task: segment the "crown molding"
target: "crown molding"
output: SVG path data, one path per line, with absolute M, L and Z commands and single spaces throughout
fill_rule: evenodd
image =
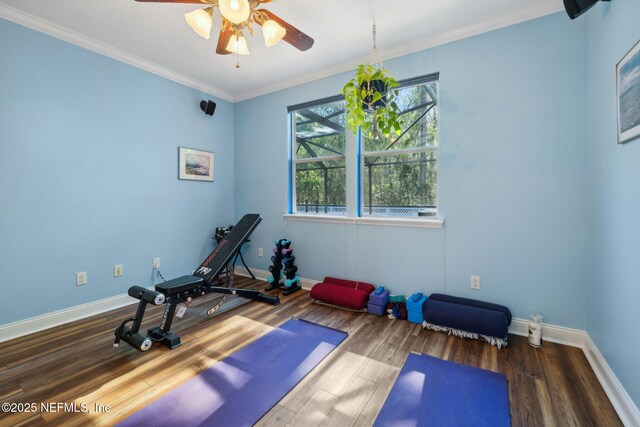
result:
M 4 19 L 64 41 L 113 59 L 168 79 L 185 86 L 198 90 L 227 101 L 234 102 L 235 98 L 233 94 L 218 88 L 163 67 L 157 64 L 134 55 L 92 38 L 63 27 L 41 18 L 2 4 L 0 4 L 0 18 Z
M 364 56 L 347 61 L 269 85 L 263 86 L 258 89 L 244 92 L 236 95 L 166 68 L 79 33 L 73 31 L 38 17 L 0 3 L 0 17 L 15 23 L 35 30 L 130 65 L 163 77 L 183 85 L 209 94 L 233 103 L 243 101 L 353 70 L 357 65 L 367 61 L 369 56 Z M 381 52 L 382 60 L 389 60 L 470 37 L 555 13 L 563 10 L 562 5 L 554 1 L 547 1 L 543 3 L 530 4 L 505 15 L 460 29 L 408 43 L 397 49 Z
M 505 15 L 499 16 L 491 20 L 486 21 L 453 31 L 422 39 L 406 44 L 399 48 L 380 53 L 383 60 L 389 60 L 477 35 L 556 13 L 563 10 L 562 2 L 548 1 L 543 3 L 530 4 Z M 245 92 L 235 95 L 235 102 L 239 102 L 332 76 L 354 70 L 357 65 L 368 62 L 369 56 L 364 56 L 328 67 L 301 76 L 261 87 L 260 89 Z

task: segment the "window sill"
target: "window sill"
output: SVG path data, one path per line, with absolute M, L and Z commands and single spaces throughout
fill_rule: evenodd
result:
M 282 216 L 286 220 L 315 222 L 334 223 L 355 224 L 385 226 L 402 227 L 425 228 L 430 228 L 441 229 L 444 223 L 444 219 L 436 219 L 398 218 L 376 217 L 353 217 L 325 215 L 286 214 Z
M 357 224 L 387 226 L 405 227 L 424 228 L 432 228 L 441 229 L 444 223 L 444 219 L 436 218 L 438 219 L 431 218 L 427 219 L 409 218 L 396 218 L 374 217 L 362 217 L 354 219 Z

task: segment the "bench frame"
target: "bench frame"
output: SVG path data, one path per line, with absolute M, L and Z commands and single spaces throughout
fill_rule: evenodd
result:
M 138 350 L 145 351 L 149 349 L 153 342 L 159 342 L 172 349 L 181 345 L 180 337 L 170 330 L 179 304 L 190 303 L 193 299 L 212 293 L 223 295 L 206 314 L 212 315 L 223 305 L 229 295 L 235 295 L 276 305 L 281 304 L 278 296 L 267 295 L 255 290 L 233 288 L 234 276 L 234 261 L 244 242 L 262 219 L 258 214 L 247 214 L 241 220 L 225 237 L 215 249 L 192 275 L 184 276 L 156 285 L 154 290 L 134 286 L 129 289 L 129 295 L 140 300 L 135 316 L 124 321 L 115 331 L 114 346 L 118 346 L 121 339 Z M 159 326 L 149 329 L 146 336 L 139 333 L 146 308 L 149 303 L 156 305 L 166 304 L 161 321 Z M 132 321 L 131 329 L 126 325 Z M 220 286 L 223 282 L 227 286 Z

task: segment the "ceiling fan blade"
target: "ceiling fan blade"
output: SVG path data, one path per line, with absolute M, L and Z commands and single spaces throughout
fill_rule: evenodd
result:
M 283 20 L 276 15 L 269 11 L 264 9 L 259 10 L 264 13 L 271 19 L 275 21 L 287 30 L 283 40 L 300 50 L 305 51 L 311 48 L 314 44 L 314 40 L 310 37 L 287 22 Z
M 188 3 L 197 4 L 210 5 L 211 3 L 207 1 L 197 0 L 136 0 L 134 1 L 141 2 L 163 3 Z
M 230 26 L 224 26 L 224 24 L 219 34 L 218 41 L 216 49 L 216 53 L 222 55 L 227 55 L 232 52 L 227 51 L 226 48 L 233 34 L 233 30 Z M 226 31 L 225 28 L 226 27 Z

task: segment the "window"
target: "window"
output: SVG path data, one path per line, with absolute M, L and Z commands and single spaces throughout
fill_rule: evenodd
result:
M 294 130 L 293 139 L 292 168 L 295 212 L 302 213 L 313 213 L 345 215 L 346 211 L 345 124 L 345 106 L 344 101 L 336 101 L 322 104 L 298 110 L 292 113 Z
M 438 103 L 438 73 L 401 82 L 396 101 L 399 107 L 403 124 L 403 128 L 399 134 L 358 139 L 351 137 L 350 130 L 345 130 L 345 102 L 338 96 L 296 106 L 289 107 L 291 122 L 291 168 L 290 213 L 334 215 L 345 215 L 349 212 L 365 217 L 437 217 Z M 347 191 L 354 196 L 348 198 Z
M 374 139 L 364 139 L 362 148 L 361 173 L 361 184 L 362 202 L 360 212 L 362 216 L 435 216 L 437 196 L 437 153 L 438 141 L 437 94 L 437 81 L 399 88 L 396 99 L 403 122 L 403 128 L 399 135 L 393 134 L 386 137 L 381 135 Z

